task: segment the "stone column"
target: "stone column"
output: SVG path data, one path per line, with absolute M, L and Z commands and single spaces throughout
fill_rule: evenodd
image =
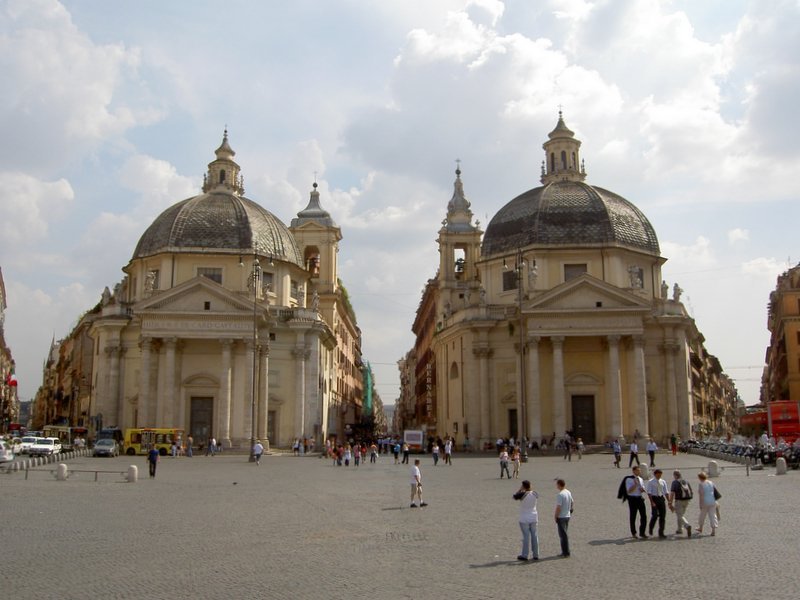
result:
M 609 335 L 607 338 L 609 353 L 608 354 L 608 400 L 610 423 L 610 434 L 614 439 L 618 439 L 622 434 L 624 426 L 622 416 L 622 403 L 620 379 L 619 343 L 620 335 Z
M 163 415 L 163 424 L 167 427 L 176 427 L 175 418 L 175 380 L 176 358 L 176 349 L 177 339 L 173 337 L 164 339 L 165 351 L 165 367 L 164 390 Z
M 489 370 L 488 361 L 491 351 L 488 347 L 481 347 L 474 350 L 479 360 L 479 370 L 480 382 L 479 386 L 480 410 L 480 422 L 476 437 L 473 433 L 473 438 L 476 442 L 476 446 L 480 445 L 491 437 L 491 419 L 489 397 Z
M 137 427 L 143 427 L 152 426 L 149 408 L 150 402 L 151 362 L 152 337 L 141 337 L 141 358 L 139 384 L 138 407 L 138 412 Z
M 667 431 L 661 433 L 665 435 L 678 431 L 677 408 L 676 366 L 676 355 L 679 348 L 677 344 L 673 343 L 664 343 L 663 349 L 666 365 L 665 371 L 666 383 L 666 397 Z
M 564 336 L 552 336 L 551 340 L 553 348 L 553 422 L 557 439 L 563 436 L 566 430 L 564 377 L 563 360 L 563 350 Z
M 643 437 L 649 436 L 649 420 L 647 403 L 646 380 L 645 365 L 644 342 L 643 336 L 633 336 L 634 350 L 634 388 L 632 396 L 635 408 L 635 418 L 634 427 L 639 430 Z
M 528 426 L 527 428 L 529 440 L 536 440 L 538 443 L 542 435 L 541 420 L 541 403 L 540 380 L 539 351 L 539 342 L 541 338 L 538 336 L 529 336 L 528 342 L 529 356 L 528 401 Z
M 259 371 L 259 384 L 257 435 L 267 452 L 269 449 L 268 425 L 269 407 L 269 357 L 270 349 L 269 342 L 265 341 L 261 346 L 260 352 Z
M 231 358 L 232 340 L 228 339 L 221 339 L 221 364 L 219 394 L 219 414 L 217 430 L 220 442 L 226 449 L 231 446 L 230 426 L 231 410 Z
M 304 334 L 298 334 L 298 344 L 292 351 L 295 361 L 295 384 L 296 388 L 294 430 L 293 437 L 303 437 L 305 432 L 305 363 L 311 353 L 304 343 Z
M 182 372 L 182 354 L 185 343 L 184 341 L 179 341 L 176 345 L 176 380 L 177 388 L 176 392 L 177 396 L 176 400 L 177 416 L 177 420 L 175 427 L 183 428 L 189 435 L 190 423 L 186 415 L 187 403 L 191 400 L 183 397 L 182 383 L 183 381 Z
M 116 408 L 116 417 L 110 416 L 109 423 L 115 423 L 122 428 L 123 417 L 124 419 L 123 405 L 120 399 L 121 395 L 119 391 L 120 367 L 120 360 L 122 349 L 120 346 L 110 346 L 105 349 L 109 366 L 109 372 L 107 406 Z

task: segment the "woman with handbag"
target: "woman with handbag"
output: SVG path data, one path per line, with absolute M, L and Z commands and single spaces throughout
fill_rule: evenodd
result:
M 705 520 L 707 515 L 711 528 L 711 536 L 715 536 L 715 531 L 718 526 L 718 522 L 716 512 L 716 503 L 718 492 L 715 487 L 713 482 L 709 479 L 705 472 L 701 471 L 698 475 L 699 482 L 698 487 L 698 494 L 700 510 L 699 521 L 697 532 L 702 533 Z

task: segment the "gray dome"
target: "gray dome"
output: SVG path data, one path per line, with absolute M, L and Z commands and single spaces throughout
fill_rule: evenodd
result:
M 653 227 L 643 213 L 631 203 L 617 194 L 581 182 L 568 180 L 555 182 L 528 191 L 515 198 L 498 211 L 487 227 L 482 244 L 482 253 L 484 257 L 516 250 L 532 245 L 543 246 L 620 246 L 658 255 L 660 251 L 658 241 Z
M 162 212 L 141 236 L 132 259 L 142 258 L 164 252 L 177 253 L 207 253 L 214 252 L 250 254 L 254 251 L 263 256 L 270 256 L 302 266 L 303 262 L 294 238 L 285 225 L 271 213 L 256 203 L 225 188 L 219 187 L 211 191 L 179 202 Z

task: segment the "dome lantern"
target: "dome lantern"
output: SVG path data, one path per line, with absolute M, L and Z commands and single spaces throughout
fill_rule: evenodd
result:
M 222 142 L 215 152 L 216 160 L 212 161 L 208 166 L 208 172 L 204 177 L 203 192 L 208 192 L 219 187 L 224 187 L 239 195 L 244 194 L 243 178 L 240 173 L 240 167 L 233 159 L 236 153 L 229 144 L 228 139 L 228 133 L 227 128 L 225 128 Z
M 581 182 L 585 180 L 586 174 L 580 155 L 581 142 L 574 137 L 574 132 L 567 127 L 563 119 L 563 112 L 559 109 L 559 117 L 555 129 L 548 134 L 549 140 L 542 145 L 545 152 L 545 158 L 542 171 L 541 182 L 547 184 L 556 181 L 572 181 Z

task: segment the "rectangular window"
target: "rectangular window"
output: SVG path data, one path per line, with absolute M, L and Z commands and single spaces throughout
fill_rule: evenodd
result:
M 569 281 L 578 277 L 587 272 L 587 266 L 586 262 L 581 264 L 564 264 L 564 282 Z
M 513 290 L 517 289 L 517 273 L 515 270 L 503 271 L 503 291 Z
M 222 268 L 197 267 L 197 275 L 205 277 L 221 285 L 222 283 Z
M 293 280 L 291 280 L 290 293 L 290 297 L 295 300 L 298 300 L 299 294 L 299 287 L 297 281 Z

